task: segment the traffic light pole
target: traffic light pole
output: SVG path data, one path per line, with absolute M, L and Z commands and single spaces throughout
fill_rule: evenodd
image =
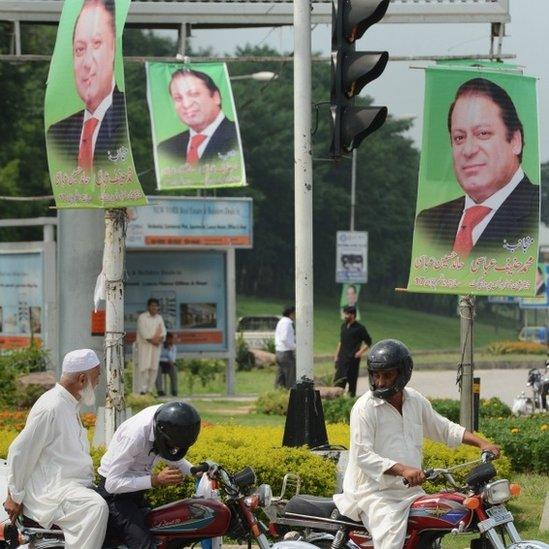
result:
M 313 176 L 312 153 L 312 119 L 311 112 L 312 98 L 311 13 L 310 0 L 294 0 L 294 162 L 295 270 L 296 318 L 296 387 L 291 389 L 283 441 L 285 446 L 300 446 L 306 444 L 312 447 L 328 443 L 319 393 L 314 390 L 313 375 Z
M 351 232 L 355 230 L 355 217 L 356 195 L 356 182 L 357 160 L 357 149 L 353 149 L 352 156 L 351 182 L 351 203 L 350 226 L 350 230 Z
M 296 377 L 298 381 L 304 377 L 309 380 L 313 379 L 313 240 L 313 185 L 312 140 L 311 134 L 312 126 L 311 106 L 312 102 L 311 56 L 311 13 L 309 0 L 294 0 L 294 136 L 295 180 L 294 194 L 295 198 L 295 251 L 296 333 L 298 342 L 296 352 Z

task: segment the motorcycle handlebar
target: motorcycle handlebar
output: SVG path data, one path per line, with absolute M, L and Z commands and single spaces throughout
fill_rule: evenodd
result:
M 204 473 L 208 472 L 210 468 L 210 466 L 207 462 L 203 462 L 196 466 L 192 466 L 190 469 L 190 473 L 194 476 L 201 472 Z
M 461 466 L 471 464 L 476 462 L 470 462 L 466 464 L 462 464 L 458 466 L 451 467 L 450 469 L 432 469 L 423 470 L 427 481 L 435 480 L 437 478 L 442 475 L 447 478 L 451 478 L 450 471 L 455 468 Z M 481 453 L 481 457 L 480 462 L 486 463 L 492 461 L 496 459 L 496 455 L 488 450 L 486 450 Z M 408 481 L 403 477 L 403 483 L 406 487 L 409 485 Z

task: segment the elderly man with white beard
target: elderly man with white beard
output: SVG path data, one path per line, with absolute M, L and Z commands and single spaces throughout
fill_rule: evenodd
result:
M 102 497 L 93 489 L 94 471 L 86 432 L 80 420 L 79 409 L 81 404 L 92 406 L 95 402 L 95 391 L 100 377 L 100 362 L 95 352 L 89 349 L 80 349 L 68 353 L 63 360 L 62 373 L 59 383 L 40 397 L 29 413 L 25 427 L 10 446 L 8 453 L 8 495 L 4 507 L 13 523 L 21 512 L 45 528 L 50 528 L 54 523 L 63 530 L 66 549 L 96 549 L 102 546 L 108 521 L 108 507 Z

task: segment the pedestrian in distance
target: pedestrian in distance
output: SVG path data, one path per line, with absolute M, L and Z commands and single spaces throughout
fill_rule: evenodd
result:
M 295 353 L 296 345 L 294 324 L 295 318 L 295 306 L 289 306 L 284 309 L 282 318 L 278 321 L 275 332 L 275 347 L 277 370 L 275 381 L 275 388 L 283 388 L 290 389 L 295 385 L 296 379 L 296 368 Z
M 340 338 L 336 351 L 334 359 L 335 365 L 334 386 L 344 388 L 348 385 L 349 395 L 355 397 L 361 357 L 365 354 L 369 347 L 372 343 L 372 339 L 364 326 L 356 320 L 357 312 L 355 306 L 347 306 L 343 308 L 344 321 L 341 327 Z
M 137 350 L 137 369 L 139 377 L 140 389 L 141 394 L 151 393 L 154 391 L 158 372 L 162 343 L 166 335 L 166 330 L 162 316 L 158 313 L 160 309 L 158 300 L 154 298 L 150 298 L 147 302 L 147 310 L 139 315 L 137 325 L 137 334 L 136 338 Z
M 172 396 L 177 396 L 178 390 L 178 381 L 176 360 L 177 356 L 177 349 L 174 343 L 174 338 L 172 333 L 168 332 L 165 340 L 162 346 L 160 357 L 160 364 L 156 382 L 156 387 L 158 396 L 165 396 L 167 390 L 164 386 L 164 379 L 166 375 L 170 377 L 170 392 Z

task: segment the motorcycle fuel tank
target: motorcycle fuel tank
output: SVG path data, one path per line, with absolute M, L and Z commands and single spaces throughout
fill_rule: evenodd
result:
M 461 494 L 448 492 L 449 493 L 438 493 L 424 496 L 414 501 L 411 507 L 409 517 L 409 529 L 421 530 L 425 529 L 450 530 L 459 526 L 460 522 L 463 522 L 465 527 L 469 525 L 473 516 L 473 512 L 465 507 L 463 503 L 465 496 Z
M 218 500 L 198 498 L 189 498 L 158 507 L 151 511 L 147 518 L 148 525 L 152 533 L 160 535 L 167 535 L 185 538 L 210 537 L 222 536 L 228 529 L 231 518 L 231 513 L 227 506 Z

